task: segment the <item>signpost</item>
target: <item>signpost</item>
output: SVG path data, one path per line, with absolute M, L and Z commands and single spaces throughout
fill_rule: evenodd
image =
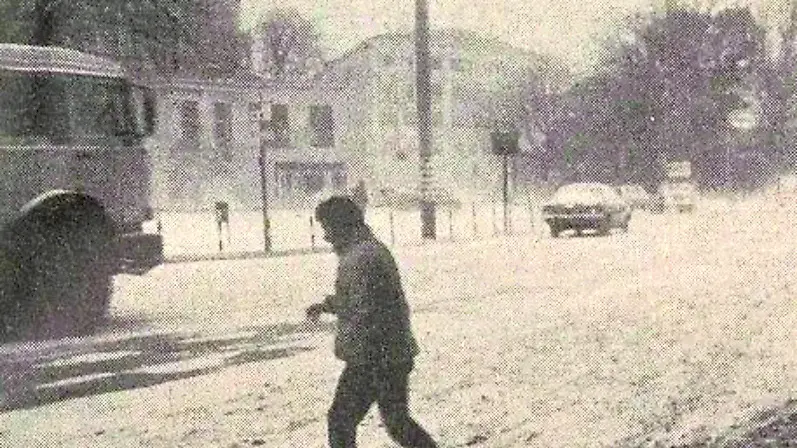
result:
M 509 131 L 494 131 L 491 135 L 493 153 L 502 157 L 502 189 L 503 211 L 503 223 L 504 233 L 511 233 L 508 209 L 509 196 L 508 189 L 508 161 L 509 157 L 515 154 L 519 151 L 518 144 L 519 133 L 515 130 Z
M 669 179 L 687 179 L 691 177 L 691 163 L 688 161 L 674 161 L 668 162 L 665 166 L 666 174 Z

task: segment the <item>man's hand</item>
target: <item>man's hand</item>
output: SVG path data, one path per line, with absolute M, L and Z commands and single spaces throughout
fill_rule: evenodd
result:
M 322 303 L 315 303 L 306 308 L 306 313 L 307 319 L 312 322 L 316 322 L 319 320 L 320 316 L 325 310 L 325 305 Z

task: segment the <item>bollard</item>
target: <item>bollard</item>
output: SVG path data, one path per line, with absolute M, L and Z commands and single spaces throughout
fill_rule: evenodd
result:
M 452 242 L 454 239 L 453 218 L 453 213 L 452 209 L 448 209 L 449 229 L 449 238 Z
M 534 209 L 531 203 L 529 201 L 529 217 L 530 231 L 531 235 L 536 233 L 536 229 L 534 213 Z
M 390 236 L 391 246 L 395 246 L 395 241 L 394 220 L 393 211 L 391 207 L 391 209 L 389 209 L 389 226 Z
M 476 220 L 477 218 L 476 211 L 475 202 L 472 202 L 472 215 L 473 233 L 473 237 L 475 240 L 478 234 L 478 229 Z
M 314 219 L 312 215 L 309 218 L 311 237 L 311 249 L 315 250 L 315 236 Z
M 495 204 L 491 202 L 492 218 L 493 232 L 493 236 L 497 236 L 498 232 L 496 210 Z
M 228 245 L 230 241 L 229 222 L 229 205 L 225 202 L 219 201 L 216 202 L 214 207 L 215 213 L 215 218 L 217 223 L 218 233 L 218 242 L 219 252 L 223 252 L 223 225 L 227 223 L 228 237 Z
M 506 208 L 504 220 L 504 235 L 511 235 L 513 230 L 513 222 L 512 224 L 513 210 L 511 206 Z

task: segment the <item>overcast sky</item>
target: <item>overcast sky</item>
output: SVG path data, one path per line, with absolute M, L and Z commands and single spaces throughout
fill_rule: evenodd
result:
M 458 27 L 491 35 L 518 47 L 557 54 L 576 67 L 582 67 L 586 57 L 595 50 L 598 36 L 604 36 L 612 31 L 619 20 L 632 11 L 649 9 L 654 0 L 429 0 L 430 16 L 433 27 Z M 385 32 L 412 28 L 414 21 L 414 0 L 243 0 L 244 24 L 250 24 L 256 20 L 257 13 L 275 7 L 294 7 L 314 22 L 331 57 L 337 56 L 367 38 Z

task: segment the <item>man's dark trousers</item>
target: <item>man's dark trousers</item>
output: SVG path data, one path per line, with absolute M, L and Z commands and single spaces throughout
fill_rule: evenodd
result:
M 391 438 L 404 447 L 421 448 L 437 448 L 436 444 L 421 426 L 410 417 L 408 409 L 408 379 L 414 363 L 410 360 L 397 364 L 379 365 L 381 364 L 346 365 L 339 380 L 333 403 L 328 413 L 329 441 L 331 448 L 355 448 L 357 427 L 367 413 L 372 404 L 376 402 L 379 408 L 380 414 Z

